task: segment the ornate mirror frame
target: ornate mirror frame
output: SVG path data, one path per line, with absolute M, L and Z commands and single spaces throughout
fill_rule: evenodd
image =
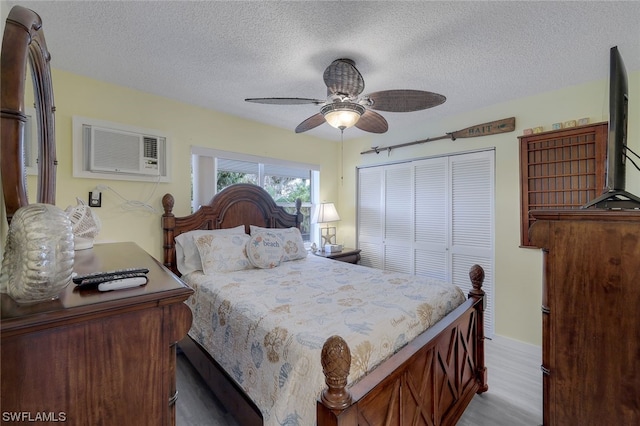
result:
M 1 113 L 0 153 L 0 166 L 7 218 L 9 222 L 17 209 L 29 204 L 26 187 L 26 172 L 24 164 L 24 137 L 27 118 L 24 107 L 25 79 L 27 68 L 27 57 L 31 68 L 38 132 L 38 178 L 37 203 L 55 204 L 56 157 L 53 94 L 50 66 L 50 55 L 47 49 L 40 16 L 32 10 L 19 6 L 14 6 L 8 15 L 2 43 L 2 49 L 0 69 L 1 79 L 0 109 Z

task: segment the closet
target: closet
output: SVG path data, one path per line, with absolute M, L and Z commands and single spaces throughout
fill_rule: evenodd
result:
M 361 254 L 361 264 L 381 269 L 431 277 L 457 283 L 466 293 L 471 289 L 468 280 L 468 269 L 476 263 L 483 267 L 486 275 L 484 289 L 487 294 L 487 307 L 485 311 L 485 334 L 491 336 L 493 332 L 494 201 L 494 150 L 483 151 L 415 160 L 399 163 L 359 168 L 358 173 L 357 241 Z

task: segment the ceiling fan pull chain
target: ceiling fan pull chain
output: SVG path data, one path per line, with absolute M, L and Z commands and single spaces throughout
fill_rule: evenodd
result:
M 344 183 L 343 179 L 344 177 L 343 175 L 344 167 L 343 163 L 344 155 L 344 128 L 340 128 L 341 134 L 341 156 L 340 165 L 341 171 L 340 169 L 341 175 L 340 179 L 341 183 L 342 187 Z

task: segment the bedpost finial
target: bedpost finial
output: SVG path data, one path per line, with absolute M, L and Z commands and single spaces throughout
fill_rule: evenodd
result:
M 302 204 L 302 200 L 298 197 L 295 202 L 296 210 L 296 221 L 297 223 L 296 225 L 299 229 L 304 219 L 304 217 L 301 211 Z
M 163 208 L 165 213 L 165 215 L 170 215 L 174 206 L 174 201 L 175 203 L 174 197 L 170 194 L 168 193 L 163 196 L 162 201 Z
M 344 409 L 353 401 L 350 392 L 346 389 L 348 376 L 350 371 L 351 357 L 350 350 L 345 340 L 339 336 L 335 335 L 328 338 L 323 346 L 321 354 L 321 361 L 327 387 L 323 391 L 321 397 L 323 403 L 330 409 Z
M 473 296 L 484 296 L 485 293 L 482 289 L 482 285 L 485 277 L 485 273 L 483 269 L 480 265 L 475 264 L 470 268 L 469 275 L 471 283 L 473 288 L 468 295 Z

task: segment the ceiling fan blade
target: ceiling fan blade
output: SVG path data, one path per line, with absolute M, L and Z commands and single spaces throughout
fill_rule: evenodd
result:
M 446 97 L 439 94 L 425 91 L 415 90 L 388 90 L 371 93 L 365 96 L 372 102 L 369 106 L 371 109 L 392 112 L 411 112 L 431 108 L 446 102 Z
M 306 98 L 292 98 L 274 97 L 269 98 L 246 98 L 245 101 L 249 102 L 265 104 L 288 105 L 311 104 L 315 104 L 317 105 L 325 103 L 325 100 L 312 99 Z
M 337 59 L 328 66 L 325 71 L 323 77 L 329 93 L 334 94 L 346 95 L 352 98 L 357 97 L 364 89 L 364 81 L 362 76 L 355 66 L 355 62 L 349 59 Z
M 295 130 L 296 133 L 301 133 L 312 129 L 324 123 L 325 123 L 325 119 L 322 113 L 318 113 L 308 118 L 298 125 Z
M 388 129 L 388 124 L 384 117 L 379 114 L 375 112 L 370 110 L 366 110 L 365 112 L 356 123 L 355 126 L 361 130 L 373 133 L 385 133 Z

